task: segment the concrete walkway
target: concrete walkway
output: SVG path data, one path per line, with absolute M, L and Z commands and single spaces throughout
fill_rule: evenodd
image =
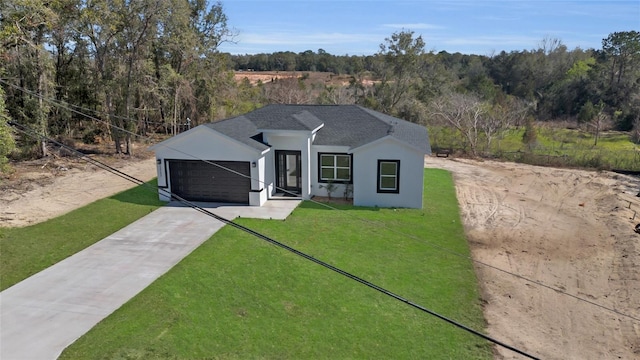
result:
M 190 208 L 171 204 L 155 211 L 97 243 L 9 288 L 0 293 L 0 359 L 5 360 L 35 359 L 39 360 L 56 359 L 65 348 L 175 265 L 222 227 L 223 223 Z M 221 204 L 198 204 L 229 220 L 239 216 L 246 217 L 285 219 L 300 202 L 293 200 L 270 200 L 262 207 L 234 206 L 218 206 Z

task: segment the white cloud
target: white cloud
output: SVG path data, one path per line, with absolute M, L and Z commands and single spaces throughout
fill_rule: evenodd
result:
M 506 16 L 486 15 L 482 15 L 484 16 L 479 16 L 475 18 L 481 21 L 500 22 L 510 22 L 519 21 L 523 20 L 523 17 L 517 16 Z
M 444 29 L 445 27 L 437 25 L 424 23 L 408 23 L 404 24 L 400 23 L 397 23 L 393 24 L 383 24 L 383 27 L 393 28 L 400 29 Z
M 261 53 L 271 53 L 281 51 L 286 51 L 299 52 L 307 50 L 323 49 L 329 53 L 335 55 L 342 55 L 346 54 L 357 55 L 373 54 L 377 50 L 379 45 L 383 38 L 380 34 L 370 34 L 362 33 L 352 34 L 336 32 L 332 33 L 319 32 L 314 33 L 286 32 L 280 31 L 279 32 L 247 33 L 243 33 L 238 36 L 235 44 L 223 44 L 220 48 L 221 51 L 235 54 L 248 53 L 252 54 Z
M 273 32 L 271 33 L 252 33 L 242 34 L 240 41 L 245 44 L 274 45 L 294 45 L 319 44 L 355 43 L 360 42 L 379 41 L 379 35 L 369 34 L 326 33 L 312 33 L 308 34 L 289 32 Z
M 441 43 L 449 45 L 486 45 L 503 46 L 507 44 L 510 45 L 521 45 L 525 47 L 531 46 L 537 44 L 541 38 L 524 36 L 510 36 L 512 35 L 502 36 L 485 36 L 467 37 L 463 38 L 457 37 L 441 39 Z

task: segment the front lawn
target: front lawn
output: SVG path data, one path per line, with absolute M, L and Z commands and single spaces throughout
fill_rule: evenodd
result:
M 18 228 L 0 228 L 0 291 L 5 289 L 93 244 L 165 204 L 159 200 L 156 192 L 149 190 L 157 188 L 156 181 L 152 180 L 145 186 L 141 185 L 107 198 L 100 200 L 56 218 L 35 225 Z
M 61 359 L 135 359 L 164 358 L 267 359 L 345 358 L 488 359 L 492 358 L 491 347 L 485 341 L 362 285 L 227 225 L 171 270 L 69 347 L 62 355 Z M 309 202 L 303 203 L 286 221 L 239 219 L 239 223 L 361 277 L 433 310 L 479 330 L 485 327 L 473 266 L 469 260 L 442 252 L 429 245 L 434 244 L 465 254 L 469 252 L 460 220 L 452 179 L 448 171 L 425 170 L 425 207 L 421 210 L 343 207 L 345 211 L 330 210 Z

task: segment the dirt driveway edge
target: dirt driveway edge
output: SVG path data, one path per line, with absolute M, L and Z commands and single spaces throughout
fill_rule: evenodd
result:
M 632 231 L 640 221 L 640 198 L 635 196 L 640 189 L 640 181 L 633 177 L 606 172 L 548 168 L 503 162 L 425 157 L 425 167 L 441 168 L 452 172 L 473 259 L 521 275 L 636 318 L 640 318 L 640 236 Z M 628 318 L 476 263 L 476 270 L 483 295 L 484 309 L 489 335 L 545 359 L 640 359 L 640 322 Z M 23 226 L 37 223 L 60 215 L 89 203 L 132 187 L 132 183 L 100 169 L 82 163 L 70 169 L 58 167 L 51 169 L 40 166 L 24 172 L 16 187 L 4 186 L 0 192 L 0 226 Z M 155 160 L 149 159 L 120 162 L 116 168 L 147 182 L 156 175 Z M 496 349 L 498 359 L 516 359 L 521 357 L 504 349 Z
M 21 169 L 20 179 L 14 180 L 12 184 L 4 184 L 0 196 L 0 227 L 18 227 L 36 224 L 61 215 L 95 201 L 115 194 L 137 185 L 107 171 L 78 159 L 72 162 L 67 161 L 52 165 L 45 164 Z M 120 171 L 143 181 L 148 181 L 156 177 L 156 167 L 154 158 L 124 160 L 113 166 Z
M 473 259 L 528 278 L 636 318 L 640 318 L 640 236 L 632 230 L 640 220 L 640 199 L 635 196 L 640 188 L 639 179 L 614 173 L 540 167 L 510 163 L 426 157 L 425 167 L 441 168 L 453 172 L 457 194 Z M 640 322 L 476 263 L 476 269 L 485 302 L 484 311 L 490 335 L 544 359 L 640 359 Z M 499 347 L 496 351 L 498 359 L 518 359 L 522 357 Z

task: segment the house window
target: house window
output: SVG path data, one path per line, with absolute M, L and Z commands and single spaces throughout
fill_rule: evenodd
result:
M 351 168 L 352 158 L 350 154 L 333 154 L 321 153 L 319 156 L 319 182 L 335 182 L 350 183 L 352 179 L 352 166 Z
M 400 174 L 399 170 L 400 166 L 400 160 L 378 160 L 378 170 L 377 193 L 399 193 L 399 180 Z

